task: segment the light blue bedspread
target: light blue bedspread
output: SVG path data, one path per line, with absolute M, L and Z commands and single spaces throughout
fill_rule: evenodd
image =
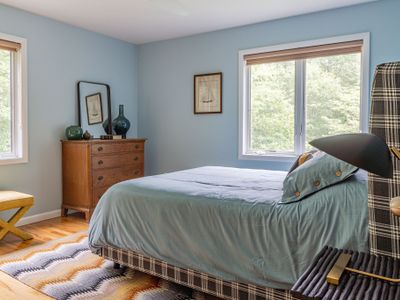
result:
M 282 194 L 282 184 L 287 172 L 230 168 L 222 167 L 203 167 L 122 182 L 111 187 L 104 195 L 97 206 L 90 222 L 89 244 L 93 251 L 104 245 L 109 245 L 138 252 L 162 260 L 180 267 L 191 268 L 223 279 L 257 284 L 274 288 L 290 288 L 324 245 L 363 251 L 368 251 L 368 223 L 366 178 L 357 174 L 345 182 L 327 188 L 296 203 L 286 204 L 279 204 Z

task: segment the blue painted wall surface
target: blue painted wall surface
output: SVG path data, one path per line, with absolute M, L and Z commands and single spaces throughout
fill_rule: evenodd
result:
M 400 59 L 399 17 L 400 0 L 383 0 L 378 2 L 209 33 L 178 39 L 137 46 L 5 6 L 0 5 L 0 32 L 28 38 L 29 163 L 16 165 L 0 166 L 0 189 L 13 189 L 34 194 L 36 198 L 36 204 L 28 214 L 35 214 L 59 209 L 61 202 L 61 155 L 59 139 L 63 138 L 65 127 L 78 122 L 75 86 L 77 80 L 83 79 L 110 83 L 112 89 L 113 115 L 116 116 L 118 104 L 125 104 L 127 117 L 131 120 L 132 126 L 128 136 L 140 136 L 148 138 L 146 150 L 146 162 L 147 174 L 151 174 L 205 165 L 220 165 L 255 168 L 286 169 L 289 164 L 238 160 L 238 51 L 242 49 L 371 31 L 371 70 L 379 63 Z M 193 115 L 193 74 L 220 71 L 224 72 L 223 89 L 223 115 Z
M 76 82 L 81 79 L 110 83 L 113 105 L 113 117 L 117 117 L 118 109 L 118 104 L 125 104 L 127 117 L 132 121 L 133 127 L 130 132 L 130 136 L 136 136 L 137 118 L 137 49 L 134 45 L 28 13 L 5 6 L 0 5 L 0 32 L 23 37 L 28 40 L 28 73 L 29 163 L 14 165 L 0 166 L 0 189 L 13 189 L 33 194 L 36 198 L 36 205 L 30 210 L 29 215 L 60 209 L 62 192 L 61 177 L 61 149 L 59 140 L 64 137 L 64 130 L 69 125 L 77 123 Z
M 371 80 L 376 65 L 384 62 L 400 60 L 400 20 L 399 16 L 400 0 L 383 0 L 377 2 L 257 24 L 253 25 L 139 46 L 139 135 L 148 138 L 146 156 L 147 173 L 151 174 L 206 165 L 218 165 L 255 168 L 287 169 L 289 165 L 284 163 L 248 161 L 238 160 L 238 51 L 243 49 L 365 32 L 371 32 Z M 193 74 L 208 72 L 223 71 L 223 115 L 193 115 Z

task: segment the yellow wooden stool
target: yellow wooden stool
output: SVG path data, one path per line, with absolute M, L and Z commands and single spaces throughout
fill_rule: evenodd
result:
M 13 191 L 0 191 L 0 211 L 4 211 L 19 208 L 18 210 L 7 222 L 1 219 L 0 220 L 0 240 L 9 232 L 13 233 L 19 237 L 24 240 L 28 240 L 33 238 L 30 234 L 23 231 L 15 227 L 15 225 L 18 221 L 31 207 L 34 203 L 34 199 L 33 195 L 25 194 Z

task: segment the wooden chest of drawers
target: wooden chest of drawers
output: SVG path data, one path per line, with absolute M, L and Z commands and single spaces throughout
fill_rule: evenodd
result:
M 144 147 L 145 139 L 126 139 L 122 140 L 96 140 L 62 141 L 62 158 L 63 192 L 62 215 L 66 216 L 69 209 L 85 212 L 85 217 L 88 221 L 97 203 L 106 190 L 112 185 L 121 181 L 141 177 L 144 175 Z

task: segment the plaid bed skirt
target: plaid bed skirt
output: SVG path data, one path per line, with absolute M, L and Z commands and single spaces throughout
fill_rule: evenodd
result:
M 128 251 L 108 246 L 106 246 L 100 249 L 99 255 L 122 265 L 147 273 L 208 294 L 225 299 L 232 300 L 298 300 L 298 298 L 293 297 L 288 290 L 281 290 L 236 282 L 227 281 L 213 277 L 207 274 L 184 268 L 179 268 L 164 261 L 158 260 L 132 251 Z
M 390 256 L 396 258 L 400 258 L 400 218 L 393 215 L 390 211 L 389 203 L 392 197 L 400 196 L 400 161 L 393 157 L 393 179 L 387 179 L 370 173 L 368 180 L 368 199 L 369 217 L 370 249 L 371 253 Z M 400 149 L 400 62 L 393 62 L 384 64 L 377 66 L 371 94 L 372 98 L 372 105 L 370 117 L 370 132 L 382 138 L 390 146 L 394 146 Z

